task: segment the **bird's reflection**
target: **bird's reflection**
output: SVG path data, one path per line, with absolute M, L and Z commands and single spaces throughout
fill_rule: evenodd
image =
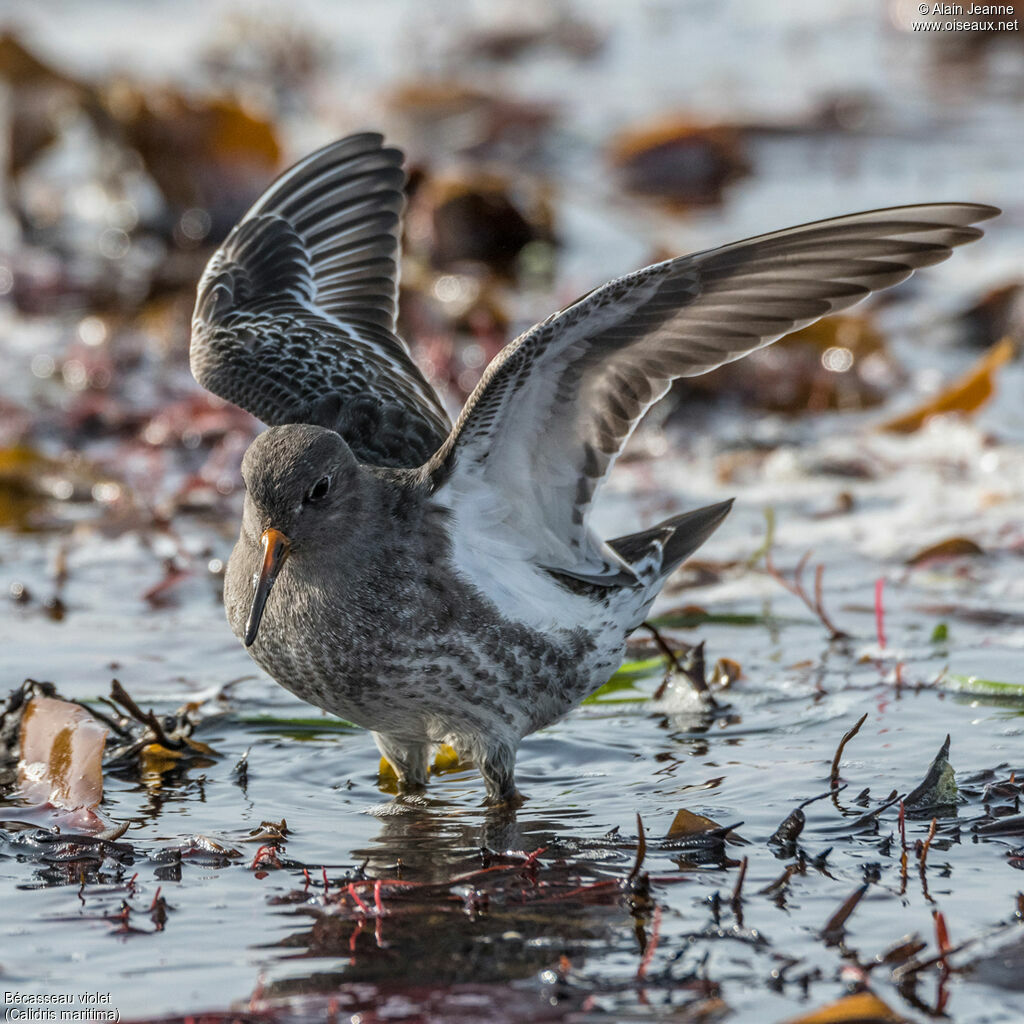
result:
M 559 957 L 582 958 L 592 949 L 619 942 L 631 950 L 636 942 L 621 888 L 635 854 L 635 841 L 613 835 L 597 842 L 573 837 L 562 812 L 558 821 L 521 809 L 466 808 L 465 803 L 434 796 L 399 797 L 374 809 L 381 828 L 371 843 L 351 849 L 347 859 L 362 865 L 357 879 L 329 878 L 329 886 L 296 899 L 294 911 L 301 925 L 278 944 L 295 950 L 294 958 L 336 961 L 327 968 L 273 982 L 266 994 L 287 995 L 329 991 L 346 982 L 386 983 L 401 968 L 405 984 L 454 985 L 465 979 L 487 982 L 530 977 L 559 963 Z
M 381 828 L 370 845 L 351 850 L 351 858 L 364 865 L 367 873 L 377 877 L 397 871 L 421 881 L 439 882 L 450 878 L 454 872 L 468 870 L 477 865 L 486 852 L 529 851 L 556 839 L 555 823 L 520 819 L 520 812 L 510 808 L 468 808 L 461 802 L 431 796 L 398 797 L 373 809 Z

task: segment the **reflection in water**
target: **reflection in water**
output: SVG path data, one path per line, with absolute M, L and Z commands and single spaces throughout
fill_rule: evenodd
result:
M 566 832 L 566 822 L 489 809 L 477 820 L 460 820 L 458 808 L 440 800 L 399 800 L 373 810 L 382 826 L 370 845 L 352 850 L 361 867 L 349 877 L 288 894 L 278 902 L 295 906 L 290 915 L 305 922 L 278 942 L 281 947 L 301 950 L 300 959 L 340 958 L 345 966 L 298 975 L 293 970 L 266 990 L 273 995 L 332 991 L 342 984 L 393 981 L 398 964 L 407 985 L 429 987 L 449 986 L 469 977 L 483 983 L 531 977 L 563 958 L 579 965 L 592 950 L 633 950 L 644 929 L 649 906 L 646 877 L 639 883 L 627 871 L 636 843 L 612 835 L 600 841 L 578 841 Z
M 779 978 L 780 999 L 800 990 L 787 978 L 828 979 L 832 954 L 807 933 L 803 921 L 825 922 L 849 893 L 867 880 L 871 896 L 846 925 L 864 957 L 873 956 L 909 927 L 926 933 L 936 906 L 967 920 L 970 910 L 953 900 L 1000 865 L 1002 834 L 963 845 L 963 825 L 988 812 L 998 822 L 1020 794 L 1007 766 L 964 778 L 962 806 L 938 822 L 926 872 L 913 864 L 901 879 L 896 807 L 888 804 L 890 785 L 909 793 L 927 767 L 883 749 L 890 733 L 864 730 L 851 743 L 841 767 L 848 788 L 828 790 L 828 765 L 849 715 L 821 717 L 813 689 L 801 695 L 759 694 L 751 684 L 732 693 L 733 708 L 726 716 L 673 732 L 665 716 L 631 704 L 618 716 L 581 714 L 526 743 L 521 765 L 531 799 L 516 813 L 483 808 L 480 782 L 472 770 L 437 776 L 422 795 L 382 799 L 375 774 L 376 757 L 367 735 L 329 731 L 302 742 L 222 717 L 209 740 L 222 756 L 142 782 L 111 778 L 109 814 L 137 823 L 119 842 L 84 851 L 31 839 L 34 826 L 10 834 L 0 852 L 0 868 L 35 886 L 53 887 L 57 915 L 77 921 L 65 941 L 88 946 L 102 960 L 107 934 L 155 933 L 154 907 L 164 907 L 160 926 L 186 946 L 214 930 L 223 942 L 258 959 L 263 980 L 258 987 L 251 969 L 231 961 L 231 972 L 265 998 L 386 1000 L 401 986 L 431 999 L 471 978 L 481 989 L 466 999 L 494 1000 L 488 985 L 515 980 L 533 1000 L 557 989 L 572 1001 L 603 992 L 615 1007 L 631 997 L 642 967 L 646 990 L 683 995 L 691 984 L 733 1000 L 743 996 L 731 977 L 770 976 L 782 960 L 801 966 Z M 722 823 L 718 833 L 674 834 L 673 817 L 684 808 Z M 766 841 L 799 802 L 807 822 L 786 847 Z M 904 696 L 927 718 L 952 705 L 925 693 Z M 852 751 L 889 765 L 892 773 L 879 788 L 876 771 L 848 760 Z M 24 921 L 33 921 L 29 890 L 13 891 L 10 904 Z M 636 809 L 644 818 L 647 857 L 637 870 Z M 906 820 L 908 845 L 927 836 L 929 821 Z M 965 765 L 986 755 L 953 745 L 952 758 Z M 733 898 L 742 861 L 748 862 L 739 900 Z M 853 692 L 870 705 L 875 691 Z M 247 749 L 244 779 L 235 769 Z

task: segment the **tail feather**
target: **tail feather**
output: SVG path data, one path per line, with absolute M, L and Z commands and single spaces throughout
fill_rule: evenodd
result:
M 661 559 L 656 578 L 664 579 L 705 542 L 722 522 L 732 507 L 733 499 L 676 515 L 644 531 L 609 540 L 608 545 L 629 564 L 634 565 L 650 557 L 660 547 Z

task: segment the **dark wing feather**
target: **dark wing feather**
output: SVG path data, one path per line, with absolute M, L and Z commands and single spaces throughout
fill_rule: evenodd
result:
M 639 419 L 677 377 L 698 375 L 736 359 L 826 315 L 848 307 L 872 291 L 896 284 L 917 269 L 947 259 L 953 247 L 979 238 L 982 232 L 971 224 L 999 213 L 994 208 L 968 204 L 938 204 L 874 211 L 801 226 L 650 266 L 603 286 L 519 337 L 497 356 L 466 403 L 454 430 L 428 467 L 436 487 L 446 488 L 451 504 L 467 513 L 468 529 L 529 551 L 536 563 L 593 580 L 622 578 L 622 561 L 586 527 L 594 494 Z
M 405 344 L 395 335 L 399 242 L 405 178 L 400 150 L 383 147 L 380 135 L 366 133 L 342 139 L 312 154 L 279 177 L 242 219 L 210 261 L 200 283 L 193 321 L 191 368 L 198 382 L 214 393 L 245 408 L 269 425 L 297 422 L 314 423 L 340 431 L 361 461 L 384 466 L 421 466 L 442 443 L 451 425 L 435 392 L 416 367 Z

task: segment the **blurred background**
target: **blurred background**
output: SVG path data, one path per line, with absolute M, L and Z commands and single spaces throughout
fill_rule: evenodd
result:
M 903 0 L 762 3 L 745 0 L 539 2 L 352 3 L 304 0 L 288 5 L 210 1 L 0 3 L 0 303 L 0 527 L 64 533 L 85 519 L 119 532 L 165 526 L 181 511 L 229 523 L 238 502 L 240 456 L 258 424 L 200 391 L 187 372 L 189 321 L 196 282 L 210 253 L 276 173 L 312 149 L 348 132 L 377 128 L 406 149 L 410 174 L 399 327 L 455 411 L 492 356 L 520 330 L 610 277 L 664 257 L 827 216 L 880 206 L 949 199 L 994 203 L 1005 210 L 987 239 L 895 293 L 709 376 L 685 383 L 654 417 L 715 415 L 725 437 L 778 437 L 806 412 L 849 414 L 930 394 L 985 348 L 1020 329 L 1024 52 L 1020 31 L 923 31 L 917 5 Z M 1017 365 L 990 414 L 1009 437 L 1024 438 Z M 813 433 L 847 430 L 841 418 L 811 421 Z M 165 547 L 169 580 L 183 567 Z
M 215 501 L 199 484 L 223 491 L 236 487 L 238 443 L 225 437 L 253 426 L 197 391 L 185 370 L 193 287 L 208 255 L 277 171 L 312 148 L 350 131 L 378 128 L 407 150 L 411 174 L 401 324 L 430 375 L 458 405 L 494 352 L 520 329 L 596 283 L 654 259 L 829 215 L 919 201 L 961 199 L 995 203 L 1007 210 L 989 241 L 928 276 L 932 312 L 943 324 L 928 343 L 989 344 L 1019 320 L 1018 279 L 1024 54 L 1020 32 L 915 32 L 917 5 L 901 0 L 810 2 L 468 2 L 294 3 L 286 13 L 270 5 L 223 2 L 107 3 L 0 3 L 4 178 L 0 216 L 0 364 L 3 410 L 0 444 L 94 451 L 99 463 L 115 454 L 120 473 L 144 501 Z M 915 367 L 892 353 L 872 324 L 857 316 L 837 346 L 829 333 L 690 386 L 785 412 L 875 404 L 918 372 L 927 389 L 930 357 Z M 190 448 L 188 492 L 163 463 L 168 446 Z M 111 486 L 91 495 L 109 506 L 125 498 Z

